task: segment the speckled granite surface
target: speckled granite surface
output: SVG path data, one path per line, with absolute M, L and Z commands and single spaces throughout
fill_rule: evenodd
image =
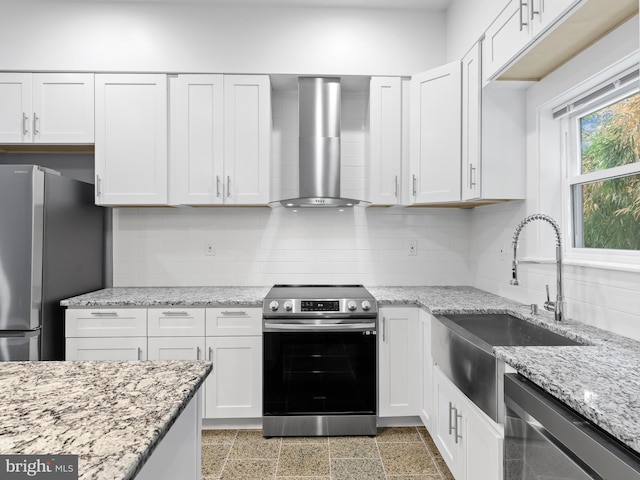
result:
M 208 306 L 212 307 L 222 305 L 252 305 L 261 306 L 263 299 L 271 287 L 130 287 L 118 287 L 105 289 L 70 298 L 62 301 L 60 305 L 71 307 L 89 307 L 112 306 L 126 307 L 135 306 L 146 307 L 159 306 Z
M 495 347 L 495 354 L 525 376 L 635 450 L 640 451 L 640 342 L 572 320 L 567 320 L 560 324 L 554 323 L 552 313 L 542 310 L 535 316 L 530 315 L 528 306 L 470 287 L 367 287 L 381 305 L 417 305 L 436 315 L 450 313 L 508 313 L 550 329 L 587 345 L 578 347 Z M 69 299 L 63 306 L 120 306 L 260 304 L 270 287 L 204 287 L 200 288 L 151 288 L 109 289 Z
M 181 413 L 211 370 L 211 364 L 203 361 L 160 361 L 152 362 L 0 362 L 0 454 L 78 454 L 79 479 L 94 479 L 127 480 L 133 478 Z

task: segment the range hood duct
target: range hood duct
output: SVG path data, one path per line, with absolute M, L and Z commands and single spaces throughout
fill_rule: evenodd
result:
M 299 77 L 298 82 L 299 116 L 299 198 L 281 200 L 278 204 L 289 208 L 310 207 L 350 207 L 358 205 L 368 205 L 368 203 L 356 199 L 342 198 L 340 194 L 340 141 L 341 119 L 341 92 L 340 77 Z

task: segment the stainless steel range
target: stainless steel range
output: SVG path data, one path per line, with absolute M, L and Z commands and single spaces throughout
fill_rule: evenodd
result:
M 265 437 L 282 436 L 375 435 L 377 418 L 377 343 L 376 338 L 378 311 L 376 299 L 361 285 L 275 285 L 264 299 L 263 310 L 263 433 Z

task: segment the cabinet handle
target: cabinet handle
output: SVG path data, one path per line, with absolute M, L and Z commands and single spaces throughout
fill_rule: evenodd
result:
M 138 347 L 138 360 L 142 360 L 142 348 Z
M 100 198 L 102 194 L 101 189 L 101 179 L 99 175 L 96 175 L 96 195 L 99 199 Z
M 39 118 L 35 112 L 34 113 L 33 125 L 34 135 L 38 135 L 39 133 L 38 125 L 39 119 Z
M 524 22 L 523 19 L 523 7 L 529 5 L 521 0 L 519 4 L 519 21 L 520 25 L 519 30 L 522 31 L 525 26 L 528 26 L 528 23 Z
M 398 198 L 398 177 L 396 174 L 395 179 L 395 197 Z
M 161 313 L 163 314 L 161 315 L 168 316 L 188 316 L 188 312 L 186 311 L 165 311 Z
M 216 196 L 219 197 L 221 196 L 220 191 L 220 178 L 217 174 L 216 179 Z
M 458 413 L 458 412 L 457 408 L 453 408 L 455 409 L 455 425 L 454 429 L 455 431 L 455 435 L 454 440 L 455 438 L 455 443 L 458 444 L 460 439 L 462 439 L 462 435 L 459 434 L 459 421 L 462 417 L 462 415 Z
M 412 175 L 412 182 L 413 196 L 416 197 L 417 193 L 416 188 L 416 174 Z
M 534 4 L 534 0 L 530 0 L 531 4 L 530 7 L 531 11 L 531 15 L 530 17 L 531 21 L 533 21 L 535 16 L 540 14 L 540 12 L 539 10 L 535 10 Z
M 227 197 L 231 197 L 230 190 L 230 176 L 227 176 Z
M 29 117 L 23 111 L 23 134 L 25 135 L 29 133 L 28 124 Z
M 455 408 L 452 403 L 453 402 L 449 402 L 449 435 L 451 435 L 453 431 L 452 413 Z
M 209 347 L 208 352 L 208 357 L 210 362 L 213 362 L 213 351 L 212 347 Z
M 476 186 L 476 182 L 475 177 L 476 168 L 471 164 L 468 166 L 470 167 L 469 172 L 469 188 L 471 189 Z
M 201 359 L 201 350 L 199 346 L 197 348 L 197 352 L 196 359 L 199 360 Z
M 382 321 L 382 340 L 384 344 L 386 341 L 386 317 L 383 316 Z
M 110 312 L 91 312 L 91 315 L 96 316 L 109 316 L 118 317 L 118 312 L 114 311 Z
M 241 316 L 245 316 L 247 315 L 246 311 L 221 311 L 222 315 L 228 315 Z

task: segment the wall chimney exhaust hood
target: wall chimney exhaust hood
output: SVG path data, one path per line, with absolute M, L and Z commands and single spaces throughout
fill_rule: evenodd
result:
M 298 82 L 299 120 L 299 197 L 274 202 L 273 206 L 282 206 L 291 208 L 312 207 L 340 207 L 367 206 L 368 202 L 340 197 L 340 140 L 341 118 L 341 92 L 340 77 L 299 77 Z

